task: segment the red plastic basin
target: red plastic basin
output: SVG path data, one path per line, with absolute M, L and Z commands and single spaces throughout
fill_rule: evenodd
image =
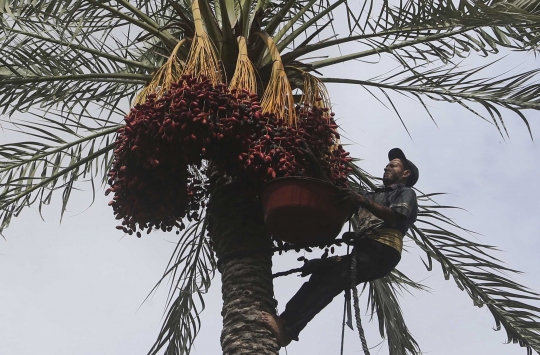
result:
M 334 194 L 340 189 L 332 184 L 322 180 L 302 177 L 289 177 L 275 179 L 268 183 L 263 192 L 262 199 L 265 221 L 267 228 L 274 238 L 301 246 L 317 246 L 331 242 L 337 237 L 352 211 L 352 206 L 348 204 L 335 204 Z

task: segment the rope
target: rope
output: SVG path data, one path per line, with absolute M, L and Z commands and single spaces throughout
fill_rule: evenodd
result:
M 356 277 L 357 272 L 356 271 L 356 246 L 353 250 L 351 260 L 351 285 L 354 304 L 355 315 L 356 323 L 363 349 L 365 355 L 370 355 L 369 349 L 366 341 L 364 331 L 361 322 L 359 305 Z
M 346 313 L 347 303 L 345 300 L 344 304 L 344 308 L 342 324 L 341 339 L 341 348 L 340 355 L 343 355 L 344 353 L 344 345 L 345 331 Z M 346 298 L 346 293 L 345 296 Z
M 345 332 L 346 318 L 348 301 L 350 301 L 350 292 L 349 295 L 345 289 L 344 295 L 345 299 L 344 303 L 343 320 L 342 325 L 341 344 L 341 348 L 340 355 L 343 355 L 344 349 L 344 342 Z M 350 252 L 350 245 L 347 245 L 347 254 L 351 253 Z M 349 233 L 351 229 L 351 223 L 349 219 Z

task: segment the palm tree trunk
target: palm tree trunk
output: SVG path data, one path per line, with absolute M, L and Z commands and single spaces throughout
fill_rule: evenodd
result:
M 223 321 L 223 328 L 221 336 L 223 355 L 242 355 L 247 354 L 270 355 L 278 355 L 279 347 L 275 339 L 262 323 L 260 317 L 261 311 L 275 312 L 276 302 L 274 298 L 272 278 L 272 253 L 267 251 L 273 245 L 270 236 L 265 228 L 261 205 L 257 198 L 239 183 L 233 183 L 217 189 L 213 194 L 208 208 L 212 240 L 218 260 L 218 267 L 222 275 Z

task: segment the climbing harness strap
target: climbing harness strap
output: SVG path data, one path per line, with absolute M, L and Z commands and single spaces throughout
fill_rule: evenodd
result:
M 365 236 L 381 243 L 389 246 L 397 250 L 401 254 L 403 247 L 403 234 L 395 228 L 379 228 L 370 232 L 365 234 Z
M 344 305 L 344 310 L 342 323 L 341 338 L 341 347 L 340 354 L 343 355 L 344 351 L 344 346 L 345 330 L 346 312 L 347 302 L 345 302 Z
M 351 298 L 349 288 L 344 291 L 345 302 L 344 303 L 343 318 L 342 322 L 341 339 L 341 347 L 340 354 L 343 355 L 344 351 L 345 326 L 346 324 L 352 331 L 353 327 L 352 326 L 350 302 Z M 348 245 L 347 248 L 347 254 L 351 253 L 350 252 L 350 245 Z M 350 223 L 349 225 L 349 231 L 350 229 Z

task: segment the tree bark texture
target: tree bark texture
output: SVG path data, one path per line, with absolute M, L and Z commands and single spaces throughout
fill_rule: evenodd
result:
M 269 355 L 279 355 L 279 347 L 276 340 L 261 322 L 261 310 L 274 314 L 277 303 L 274 298 L 272 274 L 272 253 L 268 251 L 273 244 L 264 224 L 262 206 L 256 197 L 238 183 L 232 183 L 219 188 L 213 193 L 208 210 L 210 218 L 210 230 L 214 249 L 218 259 L 218 266 L 222 276 L 223 320 L 223 328 L 221 336 L 221 344 L 224 355 L 242 355 L 246 354 Z

